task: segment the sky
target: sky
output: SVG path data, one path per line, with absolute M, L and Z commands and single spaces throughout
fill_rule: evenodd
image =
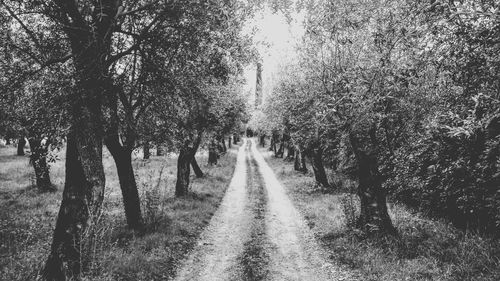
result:
M 303 14 L 294 12 L 292 15 L 293 21 L 289 24 L 286 18 L 281 12 L 273 13 L 270 8 L 265 8 L 264 10 L 256 14 L 253 20 L 247 22 L 243 32 L 246 34 L 251 34 L 256 45 L 256 47 L 262 59 L 263 65 L 263 88 L 264 96 L 271 94 L 272 90 L 273 78 L 279 70 L 279 66 L 286 62 L 291 61 L 296 57 L 295 47 L 297 41 L 302 37 L 303 31 Z M 254 104 L 254 98 L 256 79 L 256 65 L 250 65 L 245 70 L 245 76 L 247 83 L 245 86 L 245 91 L 250 93 L 250 103 Z

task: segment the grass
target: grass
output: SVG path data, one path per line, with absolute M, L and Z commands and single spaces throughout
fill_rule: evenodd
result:
M 193 247 L 200 233 L 207 224 L 218 207 L 231 179 L 236 160 L 236 150 L 239 146 L 234 146 L 229 152 L 219 160 L 219 164 L 215 166 L 206 166 L 207 158 L 205 154 L 197 155 L 198 162 L 205 173 L 205 177 L 198 179 L 193 176 L 190 185 L 190 195 L 181 199 L 174 198 L 176 167 L 176 157 L 154 157 L 145 161 L 135 154 L 133 162 L 140 194 L 143 214 L 146 224 L 146 233 L 140 236 L 127 229 L 123 209 L 120 189 L 114 162 L 109 153 L 105 150 L 103 163 L 106 175 L 106 185 L 104 211 L 98 226 L 88 231 L 84 242 L 83 257 L 86 267 L 81 280 L 167 280 L 172 278 L 179 263 Z M 51 180 L 57 188 L 57 192 L 40 194 L 34 186 L 34 169 L 28 165 L 28 158 L 15 156 L 15 147 L 3 146 L 0 150 L 0 240 L 0 280 L 33 280 L 48 256 L 53 231 L 60 203 L 64 181 L 64 152 L 59 153 L 60 160 L 51 166 Z
M 342 178 L 337 175 L 333 176 L 337 186 L 342 185 L 341 191 L 331 194 L 320 193 L 315 187 L 312 173 L 303 174 L 293 171 L 293 164 L 271 156 L 267 149 L 261 149 L 263 153 L 297 207 L 304 216 L 319 242 L 327 249 L 333 262 L 350 269 L 360 276 L 361 280 L 500 280 L 500 241 L 491 239 L 475 234 L 461 232 L 445 222 L 432 220 L 412 212 L 403 205 L 389 203 L 389 210 L 392 220 L 399 233 L 399 237 L 379 238 L 366 238 L 360 233 L 348 225 L 353 215 L 345 209 L 359 214 L 358 197 L 345 192 L 353 187 L 354 183 L 348 181 L 341 183 Z

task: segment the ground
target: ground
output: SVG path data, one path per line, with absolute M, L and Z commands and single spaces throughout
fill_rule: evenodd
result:
M 348 271 L 329 262 L 327 253 L 317 244 L 312 233 L 308 228 L 303 218 L 294 207 L 274 173 L 257 150 L 253 140 L 247 140 L 239 152 L 234 176 L 220 208 L 213 218 L 209 226 L 203 233 L 198 245 L 181 267 L 176 280 L 353 280 L 357 278 Z
M 389 201 L 390 215 L 400 235 L 396 237 L 367 238 L 350 226 L 357 213 L 358 200 L 344 191 L 354 189 L 355 183 L 332 173 L 330 179 L 343 189 L 328 193 L 316 188 L 311 173 L 304 174 L 293 171 L 293 163 L 272 156 L 266 148 L 257 149 L 254 140 L 247 139 L 241 146 L 235 146 L 222 158 L 217 166 L 208 166 L 204 152 L 196 157 L 207 176 L 200 179 L 193 178 L 189 196 L 181 199 L 174 198 L 176 156 L 157 157 L 144 161 L 136 154 L 133 161 L 138 181 L 147 230 L 145 234 L 139 235 L 126 229 L 125 221 L 114 163 L 108 152 L 104 154 L 106 177 L 105 215 L 95 232 L 93 247 L 84 250 L 85 271 L 81 280 L 350 280 L 500 280 L 500 242 L 474 234 L 460 232 L 445 222 L 432 220 Z M 33 186 L 33 172 L 26 157 L 14 156 L 14 147 L 0 147 L 0 280 L 33 280 L 48 254 L 51 237 L 60 201 L 64 177 L 64 152 L 59 153 L 60 159 L 52 165 L 51 176 L 58 191 L 53 193 L 39 193 Z

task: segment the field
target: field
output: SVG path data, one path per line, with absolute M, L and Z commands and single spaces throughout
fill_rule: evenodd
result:
M 349 268 L 357 273 L 362 280 L 500 280 L 500 242 L 471 233 L 464 233 L 443 221 L 434 221 L 412 211 L 401 205 L 389 203 L 391 217 L 399 233 L 398 238 L 375 238 L 367 239 L 360 233 L 348 226 L 353 221 L 357 211 L 357 198 L 346 193 L 338 192 L 327 194 L 315 190 L 313 177 L 310 170 L 307 175 L 293 171 L 293 164 L 274 157 L 265 149 L 261 149 L 270 165 L 286 188 L 294 203 L 304 216 L 317 239 L 329 251 L 331 260 L 337 264 Z M 331 176 L 330 180 L 350 191 L 354 183 Z
M 82 280 L 168 280 L 174 275 L 176 267 L 194 245 L 201 231 L 209 221 L 221 201 L 232 175 L 238 146 L 233 146 L 216 166 L 208 166 L 206 153 L 197 156 L 198 162 L 205 173 L 205 177 L 199 179 L 192 177 L 190 188 L 192 193 L 186 198 L 178 199 L 174 198 L 176 167 L 176 155 L 161 157 L 152 156 L 150 160 L 142 160 L 140 154 L 134 154 L 133 164 L 142 204 L 142 210 L 146 225 L 145 234 L 137 234 L 127 229 L 123 211 L 119 186 L 113 159 L 107 151 L 104 152 L 104 165 L 106 176 L 106 188 L 103 214 L 97 227 L 91 230 L 92 234 L 85 237 L 84 245 L 93 245 L 83 249 L 86 267 Z M 14 156 L 16 151 L 14 147 L 0 146 L 0 239 L 0 280 L 33 280 L 43 264 L 49 253 L 52 235 L 64 185 L 64 152 L 59 153 L 59 160 L 51 166 L 51 178 L 58 191 L 51 193 L 39 193 L 34 186 L 34 175 L 33 168 L 29 166 L 28 157 Z

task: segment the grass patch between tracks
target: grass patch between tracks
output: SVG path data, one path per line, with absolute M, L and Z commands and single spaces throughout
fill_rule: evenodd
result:
M 216 166 L 208 166 L 206 154 L 197 155 L 197 160 L 206 176 L 199 179 L 191 176 L 190 196 L 179 199 L 174 198 L 174 193 L 176 174 L 176 157 L 153 157 L 149 160 L 143 160 L 138 155 L 134 155 L 133 163 L 140 195 L 143 215 L 146 223 L 146 234 L 139 235 L 127 229 L 120 190 L 114 161 L 106 150 L 103 161 L 106 177 L 106 186 L 103 215 L 100 224 L 92 231 L 95 241 L 91 248 L 85 249 L 86 270 L 81 280 L 167 280 L 172 278 L 179 263 L 193 247 L 202 231 L 218 207 L 230 182 L 235 166 L 238 146 L 233 146 Z M 39 193 L 34 186 L 34 169 L 28 165 L 28 158 L 15 156 L 15 147 L 0 147 L 0 249 L 0 280 L 32 280 L 47 258 L 64 185 L 64 153 L 60 153 L 61 160 L 51 166 L 51 180 L 57 188 L 57 192 L 49 193 Z

